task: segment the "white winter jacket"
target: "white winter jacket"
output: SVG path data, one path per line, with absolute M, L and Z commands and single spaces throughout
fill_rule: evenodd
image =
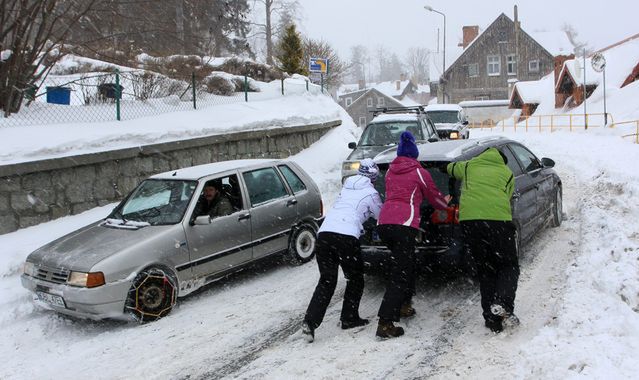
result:
M 360 175 L 357 175 L 347 178 L 337 199 L 332 207 L 328 212 L 325 219 L 322 224 L 318 232 L 332 232 L 359 238 L 363 231 L 363 224 L 367 219 L 372 218 L 377 219 L 381 210 L 382 202 L 378 193 L 375 189 L 369 178 Z

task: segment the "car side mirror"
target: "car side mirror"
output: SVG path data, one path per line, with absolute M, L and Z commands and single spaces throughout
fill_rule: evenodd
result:
M 555 161 L 549 158 L 542 158 L 541 161 L 542 165 L 547 168 L 551 168 L 555 166 Z
M 211 224 L 211 219 L 209 215 L 203 215 L 195 218 L 194 223 L 194 225 L 207 225 Z
M 348 148 L 351 149 L 356 149 L 357 145 L 355 142 L 351 142 L 349 143 L 348 144 Z
M 465 120 L 461 123 L 464 125 L 468 125 L 469 124 L 468 120 Z
M 428 139 L 428 143 L 429 142 L 431 143 L 441 141 L 438 138 L 432 137 Z

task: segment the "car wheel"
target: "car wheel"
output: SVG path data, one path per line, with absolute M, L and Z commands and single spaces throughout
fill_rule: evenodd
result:
M 561 187 L 558 187 L 555 193 L 555 197 L 554 197 L 552 205 L 552 212 L 551 227 L 559 227 L 562 222 L 562 192 Z
M 163 317 L 171 311 L 176 302 L 177 296 L 177 282 L 173 276 L 163 269 L 153 267 L 144 270 L 137 275 L 129 292 L 125 306 L 125 310 L 129 311 L 135 320 L 141 323 L 154 321 Z
M 316 242 L 316 229 L 306 223 L 304 225 L 294 228 L 291 235 L 289 246 L 289 253 L 290 261 L 294 264 L 303 264 L 313 259 Z

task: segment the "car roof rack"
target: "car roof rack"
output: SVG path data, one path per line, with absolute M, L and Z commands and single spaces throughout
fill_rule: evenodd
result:
M 409 113 L 424 114 L 424 106 L 420 105 L 418 106 L 396 107 L 379 107 L 374 110 L 368 112 L 372 112 L 374 116 L 385 113 L 396 113 L 394 114 L 403 113 Z

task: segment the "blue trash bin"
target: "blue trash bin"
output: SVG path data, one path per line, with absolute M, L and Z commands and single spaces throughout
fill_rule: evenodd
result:
M 71 88 L 67 87 L 60 87 L 57 86 L 53 87 L 46 87 L 47 92 L 46 95 L 47 103 L 55 104 L 70 105 L 70 98 Z

